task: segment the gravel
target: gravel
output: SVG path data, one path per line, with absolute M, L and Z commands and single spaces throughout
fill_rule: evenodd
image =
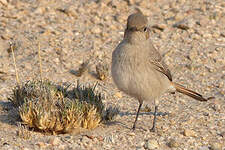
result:
M 54 1 L 0 0 L 0 149 L 19 149 L 80 149 L 156 149 L 161 150 L 174 149 L 225 150 L 225 51 L 225 0 L 198 0 L 194 1 L 186 0 L 152 0 L 148 1 L 134 0 L 82 0 Z M 12 107 L 7 100 L 16 84 L 16 80 L 10 43 L 14 48 L 18 73 L 20 81 L 24 81 L 40 77 L 38 53 L 38 45 L 40 45 L 43 78 L 47 78 L 58 83 L 67 82 L 74 83 L 78 80 L 85 83 L 99 83 L 98 90 L 102 92 L 105 97 L 104 101 L 105 105 L 117 105 L 120 109 L 120 113 L 113 122 L 101 126 L 91 131 L 58 135 L 50 135 L 34 131 L 29 131 L 30 138 L 25 139 L 16 135 L 18 128 L 16 124 L 19 120 L 13 113 Z M 137 123 L 137 130 L 131 132 L 131 127 L 135 118 L 138 101 L 120 92 L 113 83 L 110 74 L 106 81 L 101 81 L 96 78 L 96 65 L 103 62 L 107 64 L 111 64 L 111 54 L 113 50 L 122 39 L 128 15 L 132 13 L 135 7 L 139 7 L 149 18 L 149 24 L 152 30 L 151 38 L 155 46 L 162 54 L 172 73 L 174 80 L 202 94 L 206 97 L 215 97 L 206 102 L 199 102 L 177 93 L 173 95 L 168 93 L 160 98 L 159 111 L 169 115 L 159 116 L 157 120 L 157 132 L 153 133 L 149 131 L 152 125 L 153 113 L 142 112 Z M 89 60 L 91 65 L 87 73 L 78 78 L 73 72 L 79 69 L 80 64 Z M 145 104 L 152 108 L 152 104 Z

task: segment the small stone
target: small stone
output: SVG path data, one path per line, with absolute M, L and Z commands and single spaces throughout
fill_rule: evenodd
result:
M 214 38 L 219 38 L 221 34 L 219 33 L 221 32 L 216 31 L 215 32 L 214 31 L 212 35 L 213 37 Z
M 220 133 L 218 134 L 225 139 L 225 131 Z
M 188 56 L 190 59 L 194 61 L 194 59 L 195 61 L 198 56 L 198 53 L 195 49 L 191 49 Z
M 55 63 L 59 63 L 60 62 L 59 58 L 55 58 L 54 61 Z
M 8 4 L 7 0 L 0 0 L 0 4 L 1 3 L 6 6 L 8 5 Z
M 213 102 L 209 104 L 209 107 L 213 109 L 214 111 L 218 111 L 221 110 L 221 106 L 220 102 L 221 101 L 215 100 Z
M 155 24 L 157 25 L 154 25 L 151 27 L 159 30 L 162 31 L 166 28 L 167 25 L 165 24 Z
M 116 92 L 115 95 L 117 98 L 122 98 L 122 93 L 120 92 Z
M 86 136 L 83 136 L 81 140 L 83 143 L 87 143 L 91 140 Z
M 101 33 L 101 29 L 97 26 L 96 26 L 92 28 L 91 32 L 95 34 L 97 34 Z
M 144 145 L 144 148 L 147 149 L 155 149 L 159 147 L 159 145 L 157 141 L 153 139 L 151 140 L 147 140 Z
M 137 2 L 135 0 L 127 0 L 128 5 L 133 5 Z
M 136 149 L 137 150 L 146 150 L 141 146 L 137 146 Z
M 211 38 L 213 36 L 209 33 L 204 33 L 203 36 L 205 38 Z
M 222 32 L 220 35 L 220 36 L 225 37 L 225 32 Z
M 177 22 L 172 26 L 183 30 L 188 30 L 194 27 L 196 23 L 193 19 L 184 19 L 182 20 Z
M 58 149 L 62 150 L 66 149 L 67 144 L 66 146 L 66 144 L 61 144 L 63 145 L 59 145 L 58 148 Z
M 183 20 L 184 16 L 185 15 L 181 13 L 177 13 L 179 14 L 176 14 L 175 19 L 177 21 Z
M 133 132 L 129 132 L 128 135 L 133 136 L 135 136 L 135 133 Z
M 199 24 L 200 26 L 207 27 L 205 26 L 209 25 L 210 20 L 208 18 L 204 17 L 198 21 L 197 24 Z
M 199 147 L 199 149 L 197 150 L 209 150 L 208 146 L 203 146 Z
M 213 142 L 210 146 L 210 149 L 213 150 L 222 150 L 222 145 L 221 144 L 217 142 Z
M 185 129 L 184 131 L 184 135 L 190 137 L 196 137 L 196 135 L 195 131 L 194 131 L 190 129 Z
M 197 33 L 196 35 L 195 33 L 191 35 L 191 38 L 197 40 L 199 40 L 201 38 Z
M 39 142 L 35 144 L 38 146 L 40 147 L 38 148 L 44 148 L 48 145 L 47 144 L 43 142 Z
M 96 137 L 98 141 L 104 141 L 104 138 L 102 136 L 98 136 Z
M 189 26 L 185 24 L 181 23 L 177 23 L 179 24 L 176 24 L 173 26 L 183 30 L 188 30 L 189 28 Z
M 50 138 L 48 142 L 50 144 L 54 146 L 61 144 L 60 143 L 60 139 L 57 137 L 52 137 L 54 138 Z
M 171 139 L 168 144 L 169 147 L 171 148 L 175 148 L 179 147 L 179 144 L 176 140 L 172 139 Z

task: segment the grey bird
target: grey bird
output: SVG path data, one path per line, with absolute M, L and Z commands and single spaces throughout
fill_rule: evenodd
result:
M 163 93 L 168 92 L 173 92 L 177 91 L 184 94 L 189 96 L 199 101 L 208 101 L 203 96 L 178 84 L 173 82 L 171 73 L 167 66 L 164 62 L 162 57 L 153 45 L 150 39 L 150 30 L 148 26 L 148 21 L 147 17 L 143 15 L 141 11 L 130 15 L 127 20 L 127 25 L 124 34 L 124 38 L 118 45 L 115 49 L 112 54 L 112 65 L 111 70 L 113 81 L 117 85 L 118 89 L 135 98 L 139 101 L 139 105 L 134 123 L 132 129 L 135 130 L 136 124 L 143 101 L 150 101 L 155 102 L 155 108 L 153 121 L 153 125 L 150 131 L 155 131 L 156 120 L 158 105 L 158 99 Z

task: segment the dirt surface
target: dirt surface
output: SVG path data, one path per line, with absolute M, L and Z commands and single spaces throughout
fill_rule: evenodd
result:
M 188 150 L 225 150 L 225 30 L 225 0 L 111 0 L 15 0 L 0 0 L 0 149 L 7 150 L 21 149 L 25 150 L 32 149 L 90 149 L 94 150 L 103 149 L 154 149 L 165 150 L 169 149 Z M 21 82 L 31 79 L 40 78 L 40 73 L 38 57 L 38 43 L 40 47 L 42 62 L 42 76 L 58 83 L 67 82 L 75 83 L 78 79 L 84 83 L 91 83 L 99 82 L 98 90 L 105 94 L 104 105 L 114 105 L 120 107 L 120 112 L 115 121 L 101 126 L 92 131 L 86 131 L 79 134 L 73 133 L 61 135 L 48 135 L 25 129 L 18 124 L 19 119 L 14 114 L 14 109 L 7 99 L 12 92 L 12 88 L 16 85 L 15 71 L 12 54 L 10 48 L 10 43 L 12 44 L 15 52 L 16 62 L 19 78 Z M 159 116 L 157 122 L 157 132 L 153 133 L 148 130 L 152 127 L 153 109 L 150 113 L 142 112 L 137 123 L 137 129 L 133 132 L 131 130 L 138 104 L 136 100 L 118 91 L 112 81 L 110 75 L 106 81 L 99 81 L 96 77 L 95 66 L 100 62 L 110 64 L 112 51 L 122 39 L 127 17 L 133 12 L 136 5 L 149 17 L 149 24 L 152 28 L 151 38 L 155 46 L 162 54 L 172 73 L 174 80 L 202 94 L 206 97 L 216 97 L 206 102 L 199 102 L 180 94 L 166 94 L 161 97 L 159 111 L 168 114 L 164 116 Z M 81 63 L 89 60 L 91 65 L 88 71 L 80 77 L 74 76 Z M 150 109 L 154 106 L 149 104 Z

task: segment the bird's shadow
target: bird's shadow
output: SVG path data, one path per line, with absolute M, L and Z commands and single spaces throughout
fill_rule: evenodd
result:
M 69 72 L 71 74 L 77 76 L 79 76 L 79 72 L 80 71 L 71 69 Z
M 132 113 L 127 111 L 125 112 L 121 112 L 120 110 L 119 114 L 121 117 L 126 116 L 134 116 L 135 114 L 135 117 L 137 113 Z M 139 115 L 154 115 L 154 112 L 139 112 Z M 157 112 L 156 115 L 159 116 L 165 116 L 169 114 L 166 112 Z
M 132 130 L 132 128 L 128 126 L 126 126 L 128 125 L 119 121 L 109 121 L 111 122 L 107 122 L 103 124 L 110 126 L 119 125 L 123 127 L 124 128 Z M 128 111 L 119 111 L 118 114 L 120 117 L 127 116 L 136 116 L 136 113 L 132 113 Z M 144 115 L 154 115 L 154 112 L 139 112 L 139 116 Z M 156 115 L 159 116 L 165 116 L 170 114 L 166 112 L 165 112 L 157 112 Z M 142 130 L 146 130 L 147 129 L 141 128 Z

